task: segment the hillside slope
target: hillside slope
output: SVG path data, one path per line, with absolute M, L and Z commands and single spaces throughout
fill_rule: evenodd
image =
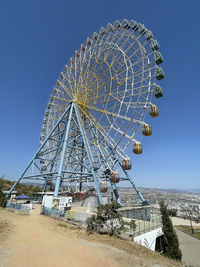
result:
M 149 266 L 182 266 L 177 261 L 170 260 L 135 243 L 101 235 L 92 235 L 88 236 L 85 231 L 74 225 L 56 220 L 40 214 L 40 207 L 36 205 L 36 209 L 32 210 L 31 215 L 27 216 L 12 212 L 6 209 L 0 209 L 0 219 L 10 225 L 10 229 L 14 228 L 0 244 L 0 264 L 5 267 L 20 266 L 33 267 L 44 266 L 57 266 L 55 267 L 70 266 L 92 267 L 113 266 Z
M 15 189 L 16 191 L 17 189 L 17 195 L 22 195 L 20 194 L 24 193 L 29 196 L 31 197 L 35 193 L 42 190 L 41 189 L 39 186 L 29 185 L 22 184 L 18 184 Z M 0 178 L 0 190 L 5 191 L 6 191 L 10 190 L 15 181 L 12 181 L 6 180 L 2 178 Z

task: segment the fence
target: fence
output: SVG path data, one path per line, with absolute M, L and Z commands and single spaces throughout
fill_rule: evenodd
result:
M 87 218 L 91 216 L 91 213 L 77 212 L 79 211 L 71 210 L 59 210 L 43 207 L 42 208 L 42 213 L 45 214 L 55 217 L 61 218 L 65 218 L 66 220 L 70 220 L 79 223 L 83 223 L 85 222 Z
M 133 235 L 137 236 L 147 232 L 149 232 L 160 227 L 162 227 L 161 216 L 154 216 L 156 217 L 152 217 L 149 221 L 141 220 L 136 220 L 136 224 L 137 226 L 135 232 L 135 234 Z
M 81 212 L 76 210 L 61 210 L 42 207 L 42 213 L 45 214 L 50 215 L 54 217 L 62 218 L 84 225 L 87 218 L 91 216 L 93 212 L 91 213 L 85 212 L 87 211 Z M 134 236 L 138 236 L 151 231 L 160 227 L 162 227 L 161 216 L 154 216 L 147 220 L 139 220 L 135 219 L 136 227 L 136 228 L 134 232 Z M 129 222 L 132 220 L 129 218 L 122 218 L 126 221 Z M 125 233 L 125 235 L 129 236 L 129 232 L 127 228 L 127 233 Z
M 7 208 L 11 209 L 16 210 L 25 214 L 29 215 L 30 210 L 31 209 L 27 207 L 22 205 L 23 204 L 16 204 L 8 202 L 6 206 Z
M 65 217 L 66 213 L 66 211 L 64 210 L 60 210 L 48 208 L 43 206 L 42 209 L 42 213 L 45 214 L 50 215 L 54 217 Z

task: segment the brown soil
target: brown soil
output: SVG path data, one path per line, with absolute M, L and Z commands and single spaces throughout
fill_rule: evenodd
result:
M 39 209 L 37 208 L 32 211 L 30 216 L 24 215 L 4 209 L 0 209 L 0 266 L 7 267 L 18 266 L 22 267 L 57 266 L 55 267 L 66 266 L 96 266 L 148 266 L 182 266 L 177 262 L 164 257 L 156 253 L 152 252 L 141 246 L 132 242 L 106 236 L 102 235 L 92 235 L 88 236 L 85 231 L 74 225 L 56 220 L 39 214 Z

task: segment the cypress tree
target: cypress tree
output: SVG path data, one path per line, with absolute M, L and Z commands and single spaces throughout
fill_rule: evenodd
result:
M 162 217 L 162 226 L 163 224 L 162 230 L 164 234 L 163 239 L 163 252 L 167 257 L 181 261 L 182 255 L 181 251 L 179 248 L 179 242 L 171 220 L 167 209 L 167 204 L 166 206 L 162 200 L 160 203 L 160 210 Z

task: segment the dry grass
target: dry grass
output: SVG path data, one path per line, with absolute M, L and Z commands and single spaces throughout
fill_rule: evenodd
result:
M 109 246 L 116 248 L 125 252 L 131 255 L 134 255 L 134 257 L 140 258 L 150 262 L 154 264 L 163 264 L 167 266 L 182 266 L 182 264 L 181 263 L 174 260 L 169 259 L 162 255 L 157 252 L 154 252 L 140 245 L 127 240 L 124 240 L 104 235 L 93 234 L 86 238 L 88 239 L 88 240 L 102 243 Z
M 85 230 L 81 229 L 80 228 L 80 227 L 72 224 L 68 222 L 64 223 L 57 224 L 57 228 L 61 228 L 61 224 L 62 224 L 62 232 L 64 232 L 68 236 L 74 237 L 82 239 L 93 242 L 97 242 L 120 250 L 131 255 L 135 258 L 140 259 L 145 262 L 148 262 L 152 264 L 159 264 L 162 266 L 183 266 L 180 262 L 170 259 L 161 254 L 157 252 L 154 252 L 140 245 L 130 241 L 117 238 L 106 235 L 102 235 L 94 233 L 95 234 L 88 235 Z
M 69 226 L 65 223 L 58 223 L 57 226 L 67 228 Z

